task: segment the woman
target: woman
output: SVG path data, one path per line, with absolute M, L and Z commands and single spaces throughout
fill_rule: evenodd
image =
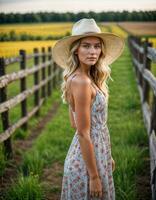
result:
M 72 127 L 76 129 L 76 131 L 67 154 L 64 165 L 64 172 L 62 184 L 61 200 L 87 200 L 91 199 L 114 200 L 115 198 L 115 191 L 113 177 L 113 172 L 115 168 L 115 163 L 111 155 L 111 146 L 109 132 L 107 125 L 108 92 L 106 81 L 110 76 L 111 69 L 108 66 L 120 56 L 124 47 L 124 43 L 123 39 L 116 35 L 111 33 L 101 33 L 100 29 L 97 25 L 94 19 L 88 19 L 84 18 L 75 23 L 72 29 L 72 35 L 59 40 L 55 45 L 53 49 L 53 59 L 60 67 L 64 68 L 62 88 L 63 93 L 62 96 L 63 102 L 67 102 L 69 105 L 69 114 Z

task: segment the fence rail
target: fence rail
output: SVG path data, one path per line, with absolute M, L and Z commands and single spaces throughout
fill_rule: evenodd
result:
M 152 48 L 152 43 L 149 43 L 147 38 L 144 42 L 141 42 L 141 38 L 136 37 L 132 36 L 129 36 L 128 41 L 129 46 L 131 51 L 132 59 L 136 75 L 136 78 L 140 95 L 143 114 L 143 117 L 145 125 L 149 138 L 150 159 L 151 177 L 151 181 L 152 199 L 155 200 L 156 198 L 156 78 L 154 74 L 153 74 L 151 70 L 152 64 L 156 63 L 156 49 Z M 151 91 L 152 92 L 152 96 L 150 96 Z
M 39 110 L 43 103 L 46 97 L 51 95 L 53 89 L 61 78 L 61 68 L 57 67 L 55 63 L 53 63 L 52 56 L 52 48 L 50 47 L 46 50 L 43 46 L 40 53 L 39 49 L 35 48 L 32 54 L 27 55 L 25 50 L 19 50 L 19 57 L 10 58 L 8 59 L 0 58 L 0 111 L 2 122 L 3 130 L 0 134 L 0 143 L 4 143 L 4 148 L 7 159 L 8 158 L 12 157 L 13 151 L 12 152 L 11 135 L 20 127 L 27 130 L 28 120 L 34 115 L 39 116 Z M 9 113 L 12 108 L 21 103 L 21 117 L 18 121 L 13 124 L 10 123 Z M 7 87 L 10 83 L 17 81 L 19 79 L 20 93 L 14 96 L 9 99 L 6 97 L 8 96 Z M 16 72 L 13 72 L 9 74 L 6 74 L 6 68 L 10 65 L 15 63 L 19 64 L 20 70 Z M 34 95 L 34 104 L 32 110 L 28 112 L 27 105 L 27 99 L 30 95 Z M 27 78 L 31 75 L 33 75 L 34 83 L 31 87 L 27 88 Z M 27 62 L 29 59 L 33 59 L 34 66 L 28 68 Z

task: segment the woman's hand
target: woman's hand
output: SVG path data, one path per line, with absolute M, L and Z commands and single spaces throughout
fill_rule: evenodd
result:
M 115 162 L 113 158 L 111 156 L 112 162 L 112 170 L 114 173 L 115 167 Z
M 95 177 L 97 178 L 92 178 L 94 179 L 90 178 L 90 187 L 89 185 L 90 189 L 90 195 L 91 197 L 95 197 L 102 198 L 102 186 L 101 181 L 99 177 Z

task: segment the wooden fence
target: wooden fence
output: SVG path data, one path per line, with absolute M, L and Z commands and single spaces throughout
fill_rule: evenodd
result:
M 149 43 L 147 38 L 144 42 L 141 42 L 141 38 L 132 36 L 129 36 L 128 41 L 129 47 L 131 51 L 132 59 L 136 75 L 136 78 L 140 95 L 144 122 L 146 127 L 149 138 L 150 159 L 151 177 L 151 181 L 152 199 L 155 200 L 156 198 L 156 78 L 152 72 L 151 69 L 152 64 L 156 63 L 156 49 L 152 48 L 152 43 Z
M 0 134 L 0 143 L 4 143 L 4 147 L 5 153 L 7 158 L 11 158 L 13 153 L 12 152 L 11 135 L 20 127 L 27 130 L 28 120 L 35 114 L 37 117 L 39 114 L 39 110 L 43 103 L 46 97 L 51 95 L 53 89 L 61 78 L 61 68 L 57 67 L 55 63 L 53 63 L 52 58 L 52 48 L 48 46 L 47 51 L 43 46 L 40 51 L 36 48 L 34 49 L 33 54 L 27 55 L 25 50 L 19 50 L 19 57 L 10 58 L 8 59 L 0 58 L 0 111 L 2 122 L 2 127 L 3 131 Z M 21 105 L 21 117 L 16 123 L 12 124 L 10 122 L 9 115 L 9 111 L 20 103 Z M 11 83 L 18 80 L 20 87 L 20 93 L 9 99 L 7 97 L 8 95 L 7 90 L 7 86 Z M 6 74 L 7 66 L 14 63 L 19 63 L 20 69 L 19 71 L 8 74 Z M 27 102 L 27 98 L 32 95 L 34 95 L 34 105 L 32 110 L 28 112 Z M 32 88 L 27 88 L 27 79 L 31 74 L 34 80 Z M 28 67 L 27 61 L 31 59 L 33 60 L 33 67 Z

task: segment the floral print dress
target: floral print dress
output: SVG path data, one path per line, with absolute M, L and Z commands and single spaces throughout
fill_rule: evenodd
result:
M 62 183 L 61 200 L 99 200 L 97 199 L 106 200 L 115 200 L 115 189 L 114 185 L 112 169 L 111 152 L 111 147 L 109 131 L 107 125 L 107 109 L 108 107 L 105 95 L 103 93 L 101 90 L 97 90 L 96 95 L 93 101 L 91 109 L 91 128 L 90 132 L 92 143 L 93 143 L 97 166 L 101 181 L 102 185 L 102 198 L 90 197 L 89 190 L 89 175 L 84 161 L 82 155 L 79 142 L 78 137 L 77 131 L 76 131 L 70 146 L 65 160 L 64 167 L 64 173 Z M 73 112 L 74 117 L 76 112 Z

